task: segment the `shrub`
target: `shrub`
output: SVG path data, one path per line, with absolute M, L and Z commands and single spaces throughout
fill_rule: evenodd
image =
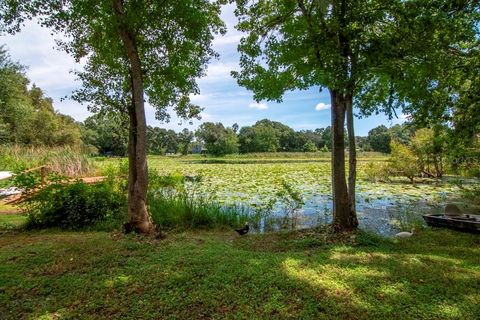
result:
M 93 185 L 88 185 L 79 181 L 71 184 L 54 183 L 41 190 L 27 201 L 27 210 L 28 216 L 26 226 L 28 228 L 47 228 L 80 229 L 90 227 L 101 226 L 100 229 L 111 228 L 114 226 L 119 226 L 124 219 L 126 214 L 126 198 L 124 194 L 115 190 L 114 186 L 109 183 L 101 183 Z
M 368 162 L 365 166 L 363 171 L 367 180 L 371 182 L 385 182 L 389 180 L 390 173 L 388 165 L 388 163 L 380 162 Z

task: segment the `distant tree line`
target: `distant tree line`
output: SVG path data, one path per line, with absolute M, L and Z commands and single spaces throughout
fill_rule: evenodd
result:
M 147 126 L 147 139 L 148 153 L 157 155 L 198 153 L 203 152 L 216 156 L 238 153 L 277 152 L 313 152 L 322 151 L 327 152 L 331 150 L 331 127 L 296 131 L 290 127 L 280 122 L 263 119 L 250 126 L 239 127 L 236 123 L 229 128 L 220 123 L 204 122 L 196 131 L 191 131 L 186 128 L 179 132 L 162 128 Z M 96 147 L 100 154 L 123 156 L 126 154 L 128 135 L 126 128 L 128 124 L 127 118 L 117 114 L 108 114 L 98 113 L 86 119 L 83 124 L 83 139 L 86 144 Z M 395 125 L 389 128 L 381 125 L 369 131 L 367 137 L 357 136 L 357 150 L 362 151 L 372 151 L 384 153 L 391 153 L 390 142 L 394 140 L 405 144 L 409 142 L 415 130 L 413 124 L 408 123 L 401 125 Z
M 52 99 L 45 96 L 44 92 L 34 84 L 29 86 L 30 81 L 25 74 L 25 67 L 13 61 L 4 48 L 0 46 L 0 144 L 20 144 L 36 146 L 89 146 L 99 154 L 106 155 L 125 156 L 127 152 L 129 121 L 124 113 L 100 112 L 89 117 L 82 123 L 54 110 Z M 463 108 L 454 113 L 455 127 L 437 120 L 429 122 L 415 121 L 395 125 L 389 128 L 383 125 L 378 126 L 369 131 L 367 137 L 355 136 L 357 149 L 361 151 L 372 151 L 384 153 L 393 153 L 394 163 L 398 171 L 413 176 L 420 174 L 429 176 L 442 177 L 445 165 L 455 172 L 478 167 L 480 160 L 480 141 L 478 123 L 473 119 L 479 115 L 474 112 L 466 113 L 469 109 Z M 157 155 L 198 153 L 202 152 L 217 156 L 236 153 L 271 152 L 311 152 L 331 150 L 331 127 L 297 131 L 280 122 L 263 119 L 250 126 L 240 127 L 236 124 L 226 128 L 222 123 L 205 122 L 195 131 L 184 129 L 180 132 L 152 126 L 147 126 L 147 153 Z
M 25 73 L 25 67 L 12 60 L 4 48 L 0 46 L 0 144 L 19 144 L 37 146 L 88 146 L 98 154 L 105 155 L 125 156 L 127 152 L 129 122 L 126 114 L 109 112 L 99 112 L 89 117 L 83 122 L 77 122 L 72 118 L 54 110 L 52 98 L 46 97 L 42 89 L 33 84 L 29 86 L 30 82 Z M 355 136 L 357 150 L 379 152 L 388 154 L 393 153 L 399 171 L 442 177 L 445 164 L 454 171 L 459 171 L 480 166 L 480 128 L 477 119 L 479 112 L 474 112 L 477 102 L 473 98 L 453 111 L 451 117 L 444 117 L 443 121 L 433 118 L 428 121 L 417 115 L 412 116 L 413 121 L 395 125 L 389 128 L 383 125 L 371 129 L 366 136 Z M 147 126 L 147 153 L 157 155 L 198 153 L 202 152 L 217 156 L 238 153 L 271 152 L 304 152 L 331 151 L 331 127 L 297 131 L 280 122 L 263 119 L 250 126 L 240 127 L 236 124 L 226 128 L 222 123 L 205 122 L 195 131 L 184 129 L 180 132 L 152 126 Z M 408 170 L 401 165 L 411 164 Z M 454 127 L 445 121 L 453 121 Z

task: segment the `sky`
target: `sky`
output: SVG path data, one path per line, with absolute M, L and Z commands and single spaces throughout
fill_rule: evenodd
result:
M 219 59 L 212 60 L 209 65 L 206 76 L 198 80 L 201 94 L 191 97 L 192 101 L 204 108 L 201 121 L 194 120 L 192 125 L 185 122 L 181 123 L 174 115 L 169 123 L 162 123 L 155 119 L 155 112 L 152 106 L 146 105 L 147 124 L 180 131 L 184 128 L 195 129 L 203 122 L 221 122 L 227 126 L 237 123 L 240 127 L 254 124 L 257 121 L 266 118 L 284 123 L 297 130 L 321 128 L 330 125 L 331 115 L 329 94 L 327 90 L 320 91 L 317 86 L 303 91 L 293 91 L 285 93 L 282 104 L 268 101 L 254 102 L 252 93 L 238 85 L 230 74 L 231 70 L 239 70 L 237 46 L 242 35 L 235 29 L 236 19 L 233 13 L 234 5 L 226 5 L 222 11 L 222 17 L 227 26 L 227 33 L 223 36 L 217 36 L 213 43 L 214 48 L 220 55 Z M 53 99 L 55 108 L 62 113 L 68 114 L 80 122 L 91 115 L 85 106 L 69 99 L 61 100 L 81 85 L 70 71 L 82 69 L 69 55 L 57 49 L 54 39 L 49 30 L 29 21 L 19 34 L 0 36 L 0 45 L 5 44 L 13 60 L 29 67 L 26 71 L 27 77 Z M 405 121 L 403 117 L 390 121 L 383 115 L 375 115 L 364 119 L 355 118 L 356 135 L 365 136 L 369 130 L 381 124 L 388 126 Z

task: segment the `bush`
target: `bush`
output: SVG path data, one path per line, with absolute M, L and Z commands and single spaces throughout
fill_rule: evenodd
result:
M 116 190 L 112 184 L 108 183 L 101 183 L 93 185 L 88 185 L 79 181 L 71 184 L 54 183 L 41 190 L 27 201 L 27 211 L 28 215 L 26 227 L 31 229 L 36 228 L 58 228 L 74 230 L 97 226 L 101 229 L 110 229 L 113 227 L 120 226 L 126 216 L 126 198 L 124 194 Z
M 365 166 L 364 170 L 363 170 L 367 180 L 371 182 L 387 182 L 389 179 L 390 174 L 389 170 L 388 163 L 380 162 L 368 162 Z

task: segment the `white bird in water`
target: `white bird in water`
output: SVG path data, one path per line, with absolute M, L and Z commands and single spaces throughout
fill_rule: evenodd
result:
M 405 232 L 407 231 L 397 233 L 396 235 L 395 233 L 395 237 L 402 238 L 408 238 L 414 235 L 415 231 L 414 227 L 413 229 L 412 227 L 411 232 Z

